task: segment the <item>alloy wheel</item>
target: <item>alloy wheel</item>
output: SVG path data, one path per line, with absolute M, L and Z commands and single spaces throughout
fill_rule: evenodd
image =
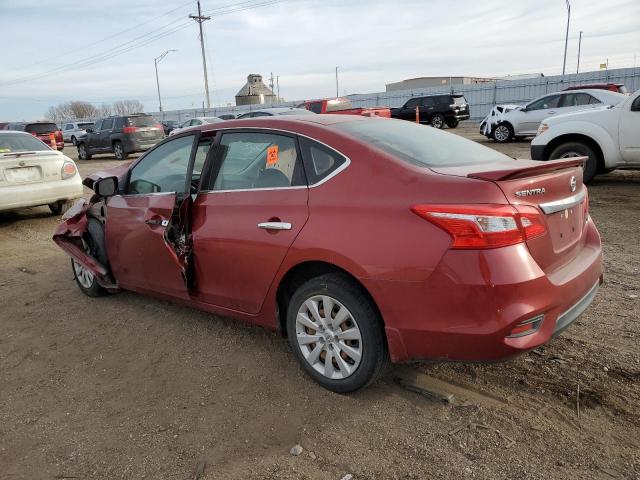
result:
M 360 364 L 362 357 L 362 337 L 360 329 L 355 319 L 349 310 L 335 298 L 324 295 L 314 295 L 303 302 L 298 311 L 296 319 L 296 340 L 302 354 L 309 365 L 326 378 L 336 380 L 347 378 L 355 372 Z
M 73 259 L 73 266 L 76 277 L 81 286 L 87 289 L 91 288 L 94 280 L 94 274 L 88 270 L 83 266 L 79 263 Z
M 508 140 L 510 135 L 510 131 L 508 127 L 504 125 L 500 125 L 496 127 L 495 126 L 494 134 L 494 138 L 499 142 L 504 142 Z
M 559 158 L 563 159 L 566 158 L 573 158 L 585 156 L 585 155 L 578 152 L 573 151 L 569 151 L 561 155 Z

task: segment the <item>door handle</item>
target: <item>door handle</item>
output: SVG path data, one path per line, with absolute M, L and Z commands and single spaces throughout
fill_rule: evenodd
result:
M 550 111 L 547 113 L 552 114 L 550 115 L 557 113 L 554 111 Z
M 259 223 L 257 226 L 262 229 L 269 230 L 291 230 L 292 228 L 292 224 L 287 222 L 262 222 L 264 223 Z
M 158 218 L 154 219 L 145 220 L 145 224 L 150 225 L 159 226 L 157 225 L 164 227 L 168 226 L 169 222 L 168 220 L 164 219 L 156 219 Z

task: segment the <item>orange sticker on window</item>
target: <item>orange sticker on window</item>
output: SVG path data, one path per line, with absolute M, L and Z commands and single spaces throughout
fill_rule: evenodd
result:
M 267 148 L 267 155 L 266 166 L 269 167 L 276 165 L 278 162 L 278 145 L 273 145 Z

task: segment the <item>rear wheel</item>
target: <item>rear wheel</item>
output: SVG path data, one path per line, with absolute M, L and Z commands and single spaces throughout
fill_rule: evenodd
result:
M 115 141 L 113 145 L 113 151 L 116 159 L 119 160 L 124 160 L 126 159 L 128 154 L 125 150 L 123 144 L 119 141 Z
M 444 127 L 445 123 L 445 117 L 441 114 L 435 114 L 431 117 L 430 121 L 430 125 L 435 128 L 441 129 Z
M 502 123 L 495 126 L 491 133 L 491 137 L 498 143 L 506 143 L 512 140 L 514 134 L 512 126 L 508 123 Z
M 459 122 L 460 121 L 453 119 L 455 120 L 448 120 L 446 123 L 449 128 L 455 128 L 458 126 Z
M 49 208 L 54 215 L 60 215 L 65 213 L 73 204 L 74 203 L 68 200 L 62 200 L 48 205 Z
M 344 275 L 336 274 L 327 274 L 312 279 L 300 286 L 293 295 L 287 311 L 287 329 L 290 346 L 304 369 L 314 380 L 327 389 L 341 393 L 351 392 L 367 386 L 379 377 L 388 361 L 388 355 L 382 322 L 376 310 L 361 288 Z
M 583 173 L 583 179 L 584 183 L 590 182 L 595 176 L 597 172 L 598 157 L 594 150 L 587 144 L 580 142 L 567 142 L 556 147 L 552 152 L 549 159 L 553 159 L 570 158 L 586 156 L 588 159 L 585 163 Z
M 79 143 L 81 144 L 77 145 L 78 155 L 79 159 L 84 160 L 89 160 L 91 159 L 91 155 L 89 154 L 85 144 L 83 143 Z

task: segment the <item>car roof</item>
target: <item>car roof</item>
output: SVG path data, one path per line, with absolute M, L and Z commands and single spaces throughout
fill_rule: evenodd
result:
M 371 118 L 362 116 L 350 115 L 314 114 L 316 115 L 296 115 L 259 117 L 229 120 L 222 123 L 207 124 L 190 128 L 191 131 L 196 130 L 206 131 L 233 128 L 265 128 L 265 123 L 270 128 L 278 129 L 279 128 L 285 129 L 293 124 L 303 125 L 313 124 L 323 126 L 329 126 L 334 124 L 369 120 L 374 121 L 386 121 L 386 119 Z
M 298 108 L 292 107 L 274 107 L 270 108 L 266 108 L 253 110 L 246 112 L 241 113 L 243 114 L 257 112 L 261 112 L 277 114 L 283 112 L 296 111 L 300 111 L 305 110 L 303 111 L 309 112 L 305 109 Z

